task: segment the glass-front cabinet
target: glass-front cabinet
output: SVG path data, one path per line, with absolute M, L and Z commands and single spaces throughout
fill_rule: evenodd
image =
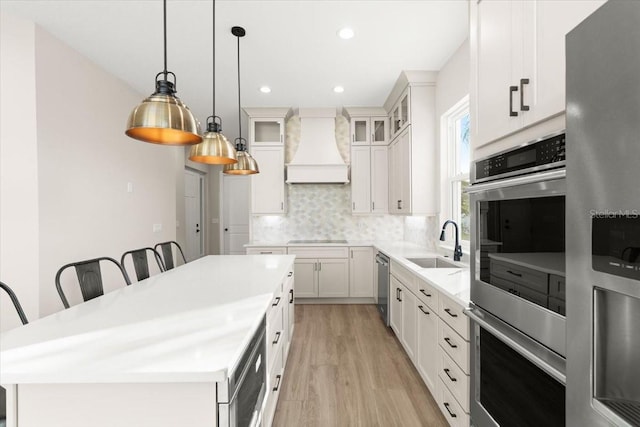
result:
M 371 117 L 371 145 L 388 145 L 389 141 L 388 120 L 386 116 L 380 117 Z
M 252 119 L 250 121 L 250 144 L 254 146 L 259 145 L 280 145 L 284 144 L 284 122 L 281 118 L 277 119 L 262 118 Z
M 407 88 L 398 101 L 394 106 L 391 111 L 390 117 L 391 119 L 391 139 L 393 139 L 405 126 L 409 124 L 410 120 L 410 88 Z

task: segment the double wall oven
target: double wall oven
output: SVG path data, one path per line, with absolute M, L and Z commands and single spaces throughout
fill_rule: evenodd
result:
M 466 312 L 472 321 L 471 348 L 471 418 L 475 427 L 494 426 L 565 426 L 565 357 L 566 353 L 565 312 L 565 203 L 566 199 L 565 134 L 559 133 L 477 161 L 472 166 L 472 185 L 469 190 L 472 217 L 471 262 L 472 269 L 471 308 Z

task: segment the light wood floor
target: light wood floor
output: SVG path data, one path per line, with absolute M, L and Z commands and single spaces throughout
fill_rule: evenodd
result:
M 332 426 L 403 426 L 448 426 L 431 395 L 392 331 L 384 326 L 374 305 L 296 305 L 294 335 L 284 375 L 283 385 L 273 423 L 273 427 Z

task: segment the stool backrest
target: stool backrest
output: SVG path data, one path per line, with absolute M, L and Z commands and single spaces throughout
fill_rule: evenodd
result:
M 174 261 L 173 248 L 175 246 L 183 261 L 186 265 L 186 259 L 182 250 L 180 246 L 177 242 L 173 241 L 168 241 L 166 242 L 159 243 L 154 246 L 154 248 L 157 252 L 159 247 L 160 248 L 159 252 L 161 252 L 164 264 L 165 270 L 173 269 L 176 265 Z
M 104 294 L 104 289 L 101 268 L 101 263 L 111 263 L 115 265 L 122 275 L 126 286 L 131 284 L 129 277 L 123 267 L 115 260 L 109 257 L 102 257 L 93 259 L 66 264 L 58 270 L 55 279 L 56 287 L 65 308 L 70 308 L 69 303 L 62 289 L 60 279 L 63 272 L 67 269 L 72 267 L 75 268 L 79 286 L 82 294 L 83 300 L 86 301 L 95 298 Z
M 11 300 L 23 325 L 27 324 L 28 322 L 27 318 L 16 295 L 10 287 L 4 283 L 0 281 L 0 288 L 4 290 L 9 296 Z
M 127 258 L 131 258 L 137 280 L 140 281 L 150 277 L 150 273 L 148 257 L 153 256 L 160 272 L 165 271 L 164 265 L 160 255 L 155 249 L 148 247 L 127 251 L 122 255 L 120 263 L 125 270 L 127 268 L 125 263 Z

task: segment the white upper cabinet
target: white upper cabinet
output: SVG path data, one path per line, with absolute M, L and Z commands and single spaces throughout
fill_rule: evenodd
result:
M 474 148 L 482 146 L 563 113 L 565 108 L 565 35 L 586 17 L 602 4 L 602 0 L 536 0 L 532 1 L 510 0 L 501 1 L 485 0 L 478 2 L 470 2 L 471 29 L 470 36 L 472 76 L 471 89 L 471 116 Z
M 291 115 L 291 108 L 244 108 L 249 117 L 249 151 L 257 162 L 260 173 L 251 176 L 252 183 L 251 198 L 252 202 L 251 209 L 251 214 L 284 214 L 287 210 L 285 175 L 285 131 L 286 121 Z
M 284 147 L 272 146 L 258 146 L 251 149 L 251 153 L 258 164 L 260 173 L 251 176 L 252 184 L 252 205 L 251 212 L 255 214 L 281 214 L 286 212 L 286 192 L 284 174 Z
M 368 145 L 371 143 L 370 134 L 370 119 L 366 117 L 351 118 L 351 145 Z
M 389 131 L 388 118 L 385 116 L 379 116 L 370 118 L 371 138 L 371 145 L 388 145 L 389 141 Z
M 352 208 L 352 213 L 371 213 L 371 147 L 367 145 L 363 146 L 356 145 L 351 147 L 351 186 Z
M 265 145 L 269 146 L 285 144 L 285 132 L 286 120 L 291 116 L 292 112 L 290 108 L 245 108 L 244 110 L 249 117 L 249 146 L 256 146 Z
M 374 146 L 371 147 L 371 161 L 370 165 L 371 169 L 371 213 L 378 214 L 384 214 L 388 213 L 389 190 L 388 161 L 388 150 L 387 146 Z

